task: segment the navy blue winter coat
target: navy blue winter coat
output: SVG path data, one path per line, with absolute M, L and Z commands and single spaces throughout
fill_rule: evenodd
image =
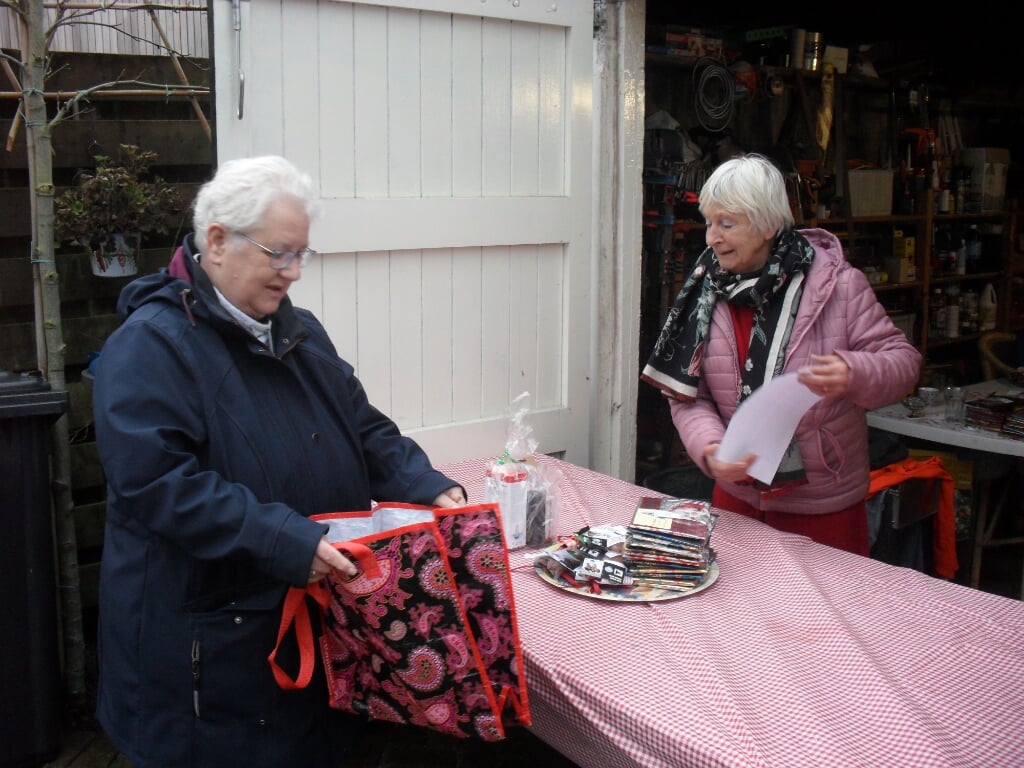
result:
M 456 483 L 432 468 L 425 453 L 370 403 L 351 365 L 340 358 L 318 320 L 285 298 L 273 319 L 274 353 L 237 326 L 218 303 L 208 278 L 192 258 L 188 239 L 167 269 L 135 280 L 123 289 L 118 308 L 125 320 L 103 347 L 93 384 L 96 440 L 109 487 L 100 583 L 98 720 L 135 767 L 272 768 L 340 764 L 332 739 L 352 724 L 329 708 L 321 669 L 307 690 L 286 692 L 277 686 L 266 658 L 276 644 L 282 601 L 288 586 L 304 586 L 323 526 L 306 517 L 321 512 L 368 509 L 372 499 L 428 504 Z M 277 659 L 294 677 L 295 647 L 286 642 Z

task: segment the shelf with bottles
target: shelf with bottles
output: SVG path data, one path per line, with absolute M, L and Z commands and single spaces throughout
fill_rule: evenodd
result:
M 951 281 L 934 285 L 930 289 L 927 310 L 928 324 L 927 347 L 931 349 L 976 340 L 984 331 L 996 329 L 998 324 L 996 292 L 992 282 L 972 282 Z
M 925 271 L 922 256 L 924 252 L 920 236 L 926 228 L 924 216 L 873 216 L 822 220 L 821 226 L 834 233 L 842 245 L 844 254 L 851 265 L 863 271 L 876 292 L 920 292 L 925 286 Z
M 976 220 L 965 221 L 962 217 L 949 217 L 933 220 L 930 259 L 930 277 L 933 282 L 947 278 L 960 279 L 979 277 L 997 280 L 1004 268 L 1004 226 L 1003 217 L 997 216 L 979 224 Z

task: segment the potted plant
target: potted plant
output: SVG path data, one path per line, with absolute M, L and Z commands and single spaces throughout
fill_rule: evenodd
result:
M 120 147 L 121 159 L 117 162 L 105 155 L 95 155 L 96 169 L 93 173 L 83 172 L 75 185 L 64 192 L 55 200 L 55 241 L 81 245 L 88 250 L 93 273 L 100 276 L 117 277 L 135 274 L 142 237 L 148 234 L 165 234 L 176 228 L 180 221 L 183 205 L 181 197 L 176 189 L 149 171 L 157 153 L 123 143 Z

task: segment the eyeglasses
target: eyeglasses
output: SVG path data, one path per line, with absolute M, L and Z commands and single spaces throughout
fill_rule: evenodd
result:
M 271 249 L 256 241 L 247 235 L 241 232 L 235 231 L 235 234 L 261 249 L 268 255 L 270 264 L 273 269 L 282 270 L 288 267 L 295 259 L 299 260 L 300 268 L 306 266 L 312 258 L 316 255 L 316 251 L 307 247 L 301 250 L 293 251 Z

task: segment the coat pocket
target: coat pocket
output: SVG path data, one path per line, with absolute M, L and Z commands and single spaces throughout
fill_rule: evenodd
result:
M 201 720 L 231 720 L 236 718 L 253 721 L 272 717 L 277 687 L 267 667 L 266 657 L 276 642 L 277 623 L 285 587 L 275 587 L 229 603 L 216 610 L 192 613 L 190 617 L 192 633 L 190 648 L 194 715 Z M 289 656 L 287 647 L 284 654 L 287 663 Z

